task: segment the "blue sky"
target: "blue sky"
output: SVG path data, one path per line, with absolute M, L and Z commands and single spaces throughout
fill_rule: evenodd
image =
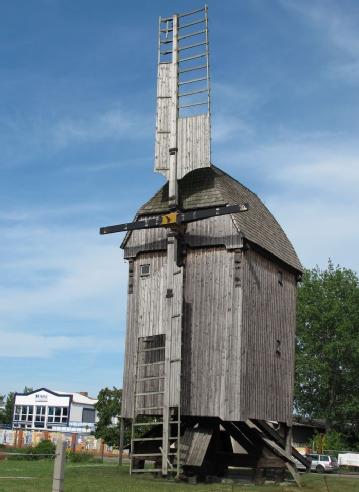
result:
M 119 248 L 121 236 L 98 236 L 99 226 L 130 220 L 141 203 L 147 200 L 163 182 L 163 177 L 153 173 L 154 133 L 158 17 L 203 6 L 198 0 L 129 2 L 122 0 L 36 0 L 0 2 L 0 337 L 0 393 L 23 389 L 24 385 L 70 391 L 87 391 L 95 395 L 102 386 L 121 386 L 125 324 L 127 268 Z M 213 130 L 212 161 L 259 194 L 285 229 L 305 266 L 325 265 L 330 256 L 334 262 L 358 271 L 359 147 L 359 4 L 355 1 L 280 0 L 209 0 Z

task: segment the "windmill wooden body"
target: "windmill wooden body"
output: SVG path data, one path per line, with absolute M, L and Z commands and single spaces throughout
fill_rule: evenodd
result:
M 168 181 L 138 212 L 133 223 L 102 228 L 101 233 L 127 231 L 122 247 L 129 266 L 127 324 L 122 417 L 132 419 L 131 472 L 145 471 L 144 461 L 155 461 L 155 469 L 165 475 L 170 471 L 184 470 L 204 473 L 207 466 L 222 473 L 228 465 L 267 467 L 292 467 L 293 463 L 289 440 L 292 417 L 294 363 L 296 284 L 302 268 L 294 249 L 277 221 L 254 193 L 210 163 L 210 96 L 208 58 L 208 30 L 207 7 L 197 11 L 160 20 L 155 170 L 165 175 Z M 267 421 L 275 421 L 282 425 L 283 433 L 278 433 Z M 146 434 L 138 435 L 136 430 L 149 426 Z

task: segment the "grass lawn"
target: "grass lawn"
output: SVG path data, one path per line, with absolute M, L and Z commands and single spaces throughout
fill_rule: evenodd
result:
M 67 463 L 65 470 L 65 492 L 173 492 L 275 492 L 290 492 L 298 489 L 293 486 L 277 486 L 269 485 L 258 487 L 252 485 L 212 484 L 204 484 L 192 485 L 141 476 L 128 476 L 128 466 L 119 467 L 114 464 L 75 464 Z M 53 463 L 49 461 L 0 461 L 0 492 L 51 492 Z M 359 479 L 351 478 L 342 478 L 334 476 L 310 474 L 302 476 L 303 487 L 301 491 L 316 492 L 359 492 Z M 32 477 L 14 479 L 5 477 Z M 327 486 L 325 481 L 326 476 Z

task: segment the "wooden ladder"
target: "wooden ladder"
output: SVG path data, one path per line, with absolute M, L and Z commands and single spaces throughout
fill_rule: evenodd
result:
M 138 339 L 135 382 L 134 389 L 134 402 L 131 434 L 130 473 L 138 473 L 153 472 L 165 475 L 169 473 L 179 474 L 180 461 L 179 457 L 180 439 L 180 406 L 169 406 L 170 375 L 168 369 L 166 372 L 166 335 L 158 335 L 153 337 L 142 337 Z M 154 463 L 154 467 L 145 467 L 146 460 Z

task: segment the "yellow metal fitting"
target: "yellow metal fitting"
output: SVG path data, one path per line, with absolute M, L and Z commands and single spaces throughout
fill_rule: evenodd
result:
M 176 212 L 172 212 L 162 216 L 162 222 L 161 220 L 162 225 L 166 225 L 175 224 L 177 221 L 177 217 L 178 213 Z

